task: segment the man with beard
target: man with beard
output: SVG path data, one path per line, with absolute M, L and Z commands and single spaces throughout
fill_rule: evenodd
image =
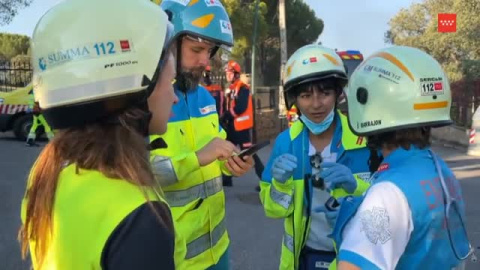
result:
M 151 159 L 152 165 L 163 188 L 165 197 L 169 204 L 174 218 L 177 232 L 185 238 L 187 247 L 185 261 L 182 265 L 187 269 L 229 269 L 229 260 L 228 256 L 229 238 L 226 230 L 225 211 L 225 196 L 222 185 L 222 173 L 237 176 L 244 175 L 253 165 L 253 159 L 249 157 L 240 158 L 234 154 L 240 152 L 232 143 L 225 140 L 226 134 L 220 125 L 215 100 L 205 88 L 199 85 L 202 74 L 210 59 L 220 47 L 233 47 L 233 36 L 228 15 L 221 3 L 217 0 L 209 1 L 188 1 L 170 0 L 162 2 L 161 6 L 169 16 L 170 20 L 174 26 L 174 31 L 178 41 L 177 75 L 174 87 L 179 100 L 172 108 L 172 114 L 168 123 L 167 131 L 164 135 L 151 137 L 152 142 L 160 138 L 166 142 L 167 147 L 152 150 Z

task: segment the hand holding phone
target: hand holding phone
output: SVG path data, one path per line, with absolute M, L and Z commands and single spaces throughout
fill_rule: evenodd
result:
M 250 156 L 254 154 L 261 149 L 268 145 L 269 145 L 270 142 L 269 141 L 265 141 L 258 144 L 256 144 L 248 148 L 241 151 L 238 155 L 241 159 L 242 158 L 245 156 Z

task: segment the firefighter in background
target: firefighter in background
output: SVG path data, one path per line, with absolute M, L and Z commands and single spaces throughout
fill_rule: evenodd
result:
M 221 87 L 221 86 L 217 84 L 213 84 L 212 80 L 211 79 L 211 66 L 206 66 L 206 67 L 203 73 L 203 85 L 209 92 L 214 98 L 216 103 L 217 112 L 220 117 L 223 115 L 224 107 L 224 92 Z
M 251 147 L 252 143 L 251 133 L 254 125 L 253 118 L 253 107 L 252 96 L 248 85 L 240 80 L 241 67 L 237 62 L 230 60 L 225 69 L 227 82 L 231 83 L 227 91 L 226 106 L 226 110 L 221 118 L 221 122 L 227 133 L 227 140 L 231 141 L 234 144 L 239 146 L 241 150 Z M 264 168 L 262 161 L 259 158 L 257 154 L 253 154 L 253 158 L 255 162 L 255 172 L 260 179 Z M 232 176 L 223 175 L 223 186 L 232 186 Z M 256 190 L 260 190 L 258 186 Z
M 298 113 L 297 109 L 295 105 L 293 105 L 291 109 L 287 111 L 288 128 L 289 127 L 291 127 L 295 121 L 297 121 L 299 117 L 298 118 Z
M 27 146 L 37 146 L 39 145 L 35 143 L 36 137 L 37 128 L 39 127 L 39 124 L 43 126 L 49 140 L 52 140 L 54 135 L 50 127 L 41 113 L 41 110 L 39 106 L 39 103 L 35 101 L 34 94 L 33 90 L 30 95 L 29 106 L 28 110 L 26 111 L 33 113 L 33 116 L 32 125 L 29 132 L 26 143 Z

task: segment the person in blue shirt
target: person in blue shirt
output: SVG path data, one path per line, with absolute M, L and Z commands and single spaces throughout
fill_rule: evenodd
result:
M 297 50 L 287 62 L 285 77 L 285 97 L 287 108 L 295 104 L 300 113 L 300 119 L 276 138 L 275 145 L 262 176 L 260 196 L 267 216 L 273 218 L 284 218 L 285 220 L 280 269 L 290 270 L 295 269 L 327 269 L 336 256 L 333 241 L 327 236 L 333 231 L 324 213 L 313 212 L 313 209 L 324 206 L 327 201 L 350 194 L 361 195 L 368 186 L 367 181 L 370 175 L 368 163 L 369 151 L 363 138 L 354 135 L 350 130 L 346 116 L 336 110 L 339 98 L 348 79 L 342 61 L 334 50 L 318 45 L 307 45 Z
M 470 254 L 471 250 L 465 227 L 465 204 L 459 183 L 444 161 L 433 152 L 429 142 L 431 128 L 452 124 L 450 117 L 451 96 L 449 83 L 446 75 L 437 61 L 421 50 L 409 47 L 395 46 L 378 51 L 371 56 L 355 70 L 351 77 L 346 93 L 348 104 L 349 124 L 355 134 L 367 137 L 367 145 L 376 150 L 380 150 L 384 158 L 371 180 L 371 186 L 362 197 L 347 197 L 341 204 L 333 234 L 338 251 L 337 268 L 342 270 L 365 269 L 451 269 L 457 267 Z

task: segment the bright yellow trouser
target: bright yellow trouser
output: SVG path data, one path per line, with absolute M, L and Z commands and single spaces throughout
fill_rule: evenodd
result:
M 54 135 L 50 127 L 43 116 L 43 115 L 39 114 L 41 115 L 33 115 L 33 119 L 32 126 L 29 132 L 27 140 L 31 140 L 29 139 L 35 140 L 36 138 L 36 131 L 39 125 L 39 124 L 43 125 L 48 138 L 50 140 L 52 139 Z

